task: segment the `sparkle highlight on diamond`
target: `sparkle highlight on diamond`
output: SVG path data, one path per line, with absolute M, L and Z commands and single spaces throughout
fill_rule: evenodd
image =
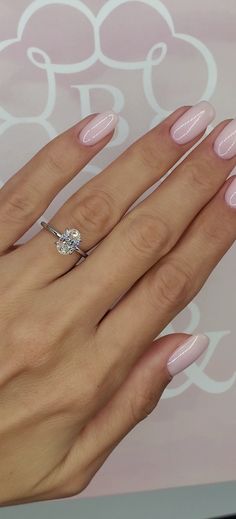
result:
M 59 253 L 63 255 L 67 255 L 71 254 L 75 252 L 79 246 L 81 241 L 81 236 L 80 232 L 76 229 L 66 229 L 56 243 L 57 249 Z

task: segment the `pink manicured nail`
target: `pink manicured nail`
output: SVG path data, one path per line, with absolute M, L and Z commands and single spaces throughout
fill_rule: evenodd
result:
M 175 122 L 170 131 L 171 136 L 176 143 L 181 144 L 185 144 L 189 142 L 199 135 L 203 131 L 205 130 L 210 123 L 214 119 L 215 115 L 215 111 L 213 106 L 209 102 L 205 101 L 201 101 L 201 102 L 192 107 L 186 112 Z
M 168 361 L 167 366 L 169 373 L 173 376 L 179 373 L 185 369 L 191 364 L 196 361 L 201 354 L 208 348 L 209 340 L 207 336 L 203 334 L 198 334 L 190 337 L 181 344 L 174 352 L 171 356 Z
M 111 111 L 107 111 L 96 116 L 87 124 L 79 134 L 79 138 L 80 142 L 84 145 L 89 145 L 87 146 L 93 145 L 102 139 L 110 133 L 115 127 L 118 121 L 118 115 Z
M 234 180 L 232 180 L 227 189 L 225 193 L 225 199 L 228 205 L 232 207 L 236 208 L 236 176 L 234 176 Z
M 228 123 L 216 139 L 214 145 L 214 150 L 218 156 L 224 159 L 229 159 L 235 156 L 236 154 L 236 119 L 235 119 Z

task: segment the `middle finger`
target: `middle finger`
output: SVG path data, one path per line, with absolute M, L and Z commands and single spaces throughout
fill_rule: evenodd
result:
M 57 281 L 58 289 L 62 289 L 61 284 L 75 301 L 78 295 L 78 278 L 80 294 L 87 290 L 89 281 L 89 308 L 95 312 L 93 316 L 97 323 L 115 302 L 130 289 L 139 278 L 161 258 L 169 252 L 195 217 L 217 192 L 236 164 L 236 156 L 223 161 L 214 150 L 214 141 L 225 140 L 227 120 L 218 126 L 162 183 L 155 191 L 134 209 L 130 211 L 93 253 L 78 269 L 77 267 L 64 278 Z M 76 303 L 70 311 L 76 315 L 78 308 Z M 234 121 L 229 124 L 229 136 L 232 126 L 236 125 Z

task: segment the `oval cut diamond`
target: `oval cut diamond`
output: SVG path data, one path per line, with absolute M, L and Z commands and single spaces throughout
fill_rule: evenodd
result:
M 80 232 L 76 229 L 66 229 L 56 243 L 57 249 L 60 254 L 65 255 L 71 254 L 76 251 L 77 247 L 79 247 L 80 241 L 81 241 L 81 237 Z

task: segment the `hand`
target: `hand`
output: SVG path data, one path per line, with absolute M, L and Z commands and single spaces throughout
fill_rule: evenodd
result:
M 154 340 L 181 309 L 185 307 L 198 292 L 213 269 L 235 240 L 236 231 L 235 200 L 235 180 L 226 179 L 236 163 L 236 123 L 225 121 L 203 140 L 147 198 L 128 211 L 142 193 L 160 179 L 197 143 L 214 114 L 210 104 L 203 102 L 194 108 L 182 107 L 133 144 L 103 171 L 72 196 L 55 215 L 50 223 L 61 232 L 67 227 L 80 229 L 82 237 L 81 248 L 85 251 L 93 249 L 87 258 L 78 263 L 79 254 L 59 255 L 54 243 L 56 239 L 44 229 L 20 247 L 14 245 L 43 213 L 57 194 L 111 139 L 117 119 L 115 115 L 90 116 L 52 141 L 3 186 L 0 192 L 0 332 L 0 502 L 1 506 L 73 496 L 84 489 L 107 457 L 124 436 L 155 407 L 163 391 L 175 374 L 184 369 L 204 351 L 208 343 L 206 335 L 175 334 Z

